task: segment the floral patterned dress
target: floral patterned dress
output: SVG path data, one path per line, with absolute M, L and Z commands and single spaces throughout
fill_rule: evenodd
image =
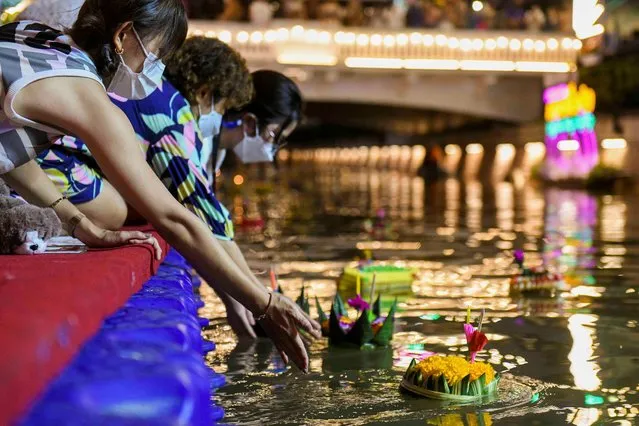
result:
M 121 98 L 113 94 L 109 94 L 114 104 L 120 108 L 128 117 L 137 135 L 142 152 L 146 157 L 147 162 L 174 197 L 207 224 L 217 238 L 231 240 L 235 234 L 229 211 L 217 200 L 208 183 L 206 165 L 201 162 L 202 145 L 199 129 L 188 102 L 167 80 L 163 80 L 159 88 L 144 100 L 132 101 Z M 82 141 L 76 138 L 65 136 L 55 142 L 50 149 L 40 154 L 37 160 L 42 168 L 49 176 L 60 190 L 75 204 L 85 203 L 98 197 L 101 192 L 104 177 L 87 147 Z

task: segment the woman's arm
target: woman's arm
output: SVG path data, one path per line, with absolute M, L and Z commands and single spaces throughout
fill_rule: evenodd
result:
M 54 123 L 84 140 L 104 173 L 125 200 L 154 225 L 163 237 L 182 254 L 209 283 L 239 301 L 258 317 L 268 312 L 263 324 L 285 360 L 290 356 L 301 369 L 306 370 L 308 366 L 308 357 L 296 326 L 319 338 L 319 325 L 305 317 L 300 309 L 288 299 L 269 294 L 265 288 L 257 285 L 236 268 L 234 263 L 211 234 L 206 225 L 177 202 L 147 165 L 131 125 L 124 114 L 110 102 L 100 85 L 89 79 L 54 77 L 32 83 L 21 91 L 16 99 L 15 108 L 19 113 L 37 122 Z
M 148 244 L 153 245 L 156 259 L 161 259 L 161 249 L 157 241 L 153 236 L 137 231 L 111 231 L 103 229 L 97 226 L 84 216 L 73 229 L 69 229 L 69 222 L 75 217 L 80 217 L 81 212 L 70 202 L 63 200 L 53 208 L 60 219 L 66 231 L 71 232 L 79 239 L 90 247 L 113 247 L 128 244 Z M 3 175 L 3 179 L 28 202 L 39 207 L 45 207 L 49 206 L 60 198 L 61 194 L 46 174 L 32 159 L 27 163 Z

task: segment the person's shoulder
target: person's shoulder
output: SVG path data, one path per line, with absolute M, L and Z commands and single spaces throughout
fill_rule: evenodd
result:
M 183 106 L 187 101 L 177 89 L 171 84 L 169 80 L 163 77 L 157 88 L 149 97 L 145 98 L 149 103 L 160 103 L 168 106 L 172 109 Z

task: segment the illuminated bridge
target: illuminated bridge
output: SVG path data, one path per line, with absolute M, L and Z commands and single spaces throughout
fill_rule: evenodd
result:
M 295 78 L 299 83 L 307 100 L 314 102 L 369 104 L 445 112 L 516 123 L 541 118 L 541 94 L 544 86 L 559 81 L 565 81 L 576 69 L 575 63 L 582 44 L 580 40 L 560 34 L 503 31 L 499 32 L 458 30 L 444 33 L 435 31 L 390 31 L 367 28 L 324 29 L 306 22 L 301 25 L 289 24 L 260 29 L 252 25 L 210 21 L 191 21 L 190 34 L 216 37 L 232 45 L 246 58 L 251 68 L 265 68 L 278 69 Z

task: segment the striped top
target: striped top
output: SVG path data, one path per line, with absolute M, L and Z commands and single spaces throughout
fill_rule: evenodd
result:
M 13 109 L 13 102 L 17 94 L 30 83 L 44 78 L 65 76 L 90 78 L 103 84 L 101 79 L 93 62 L 87 54 L 78 48 L 70 37 L 45 25 L 31 21 L 19 21 L 0 27 L 0 175 L 31 160 L 55 138 L 65 134 L 64 130 L 38 123 L 20 115 Z

